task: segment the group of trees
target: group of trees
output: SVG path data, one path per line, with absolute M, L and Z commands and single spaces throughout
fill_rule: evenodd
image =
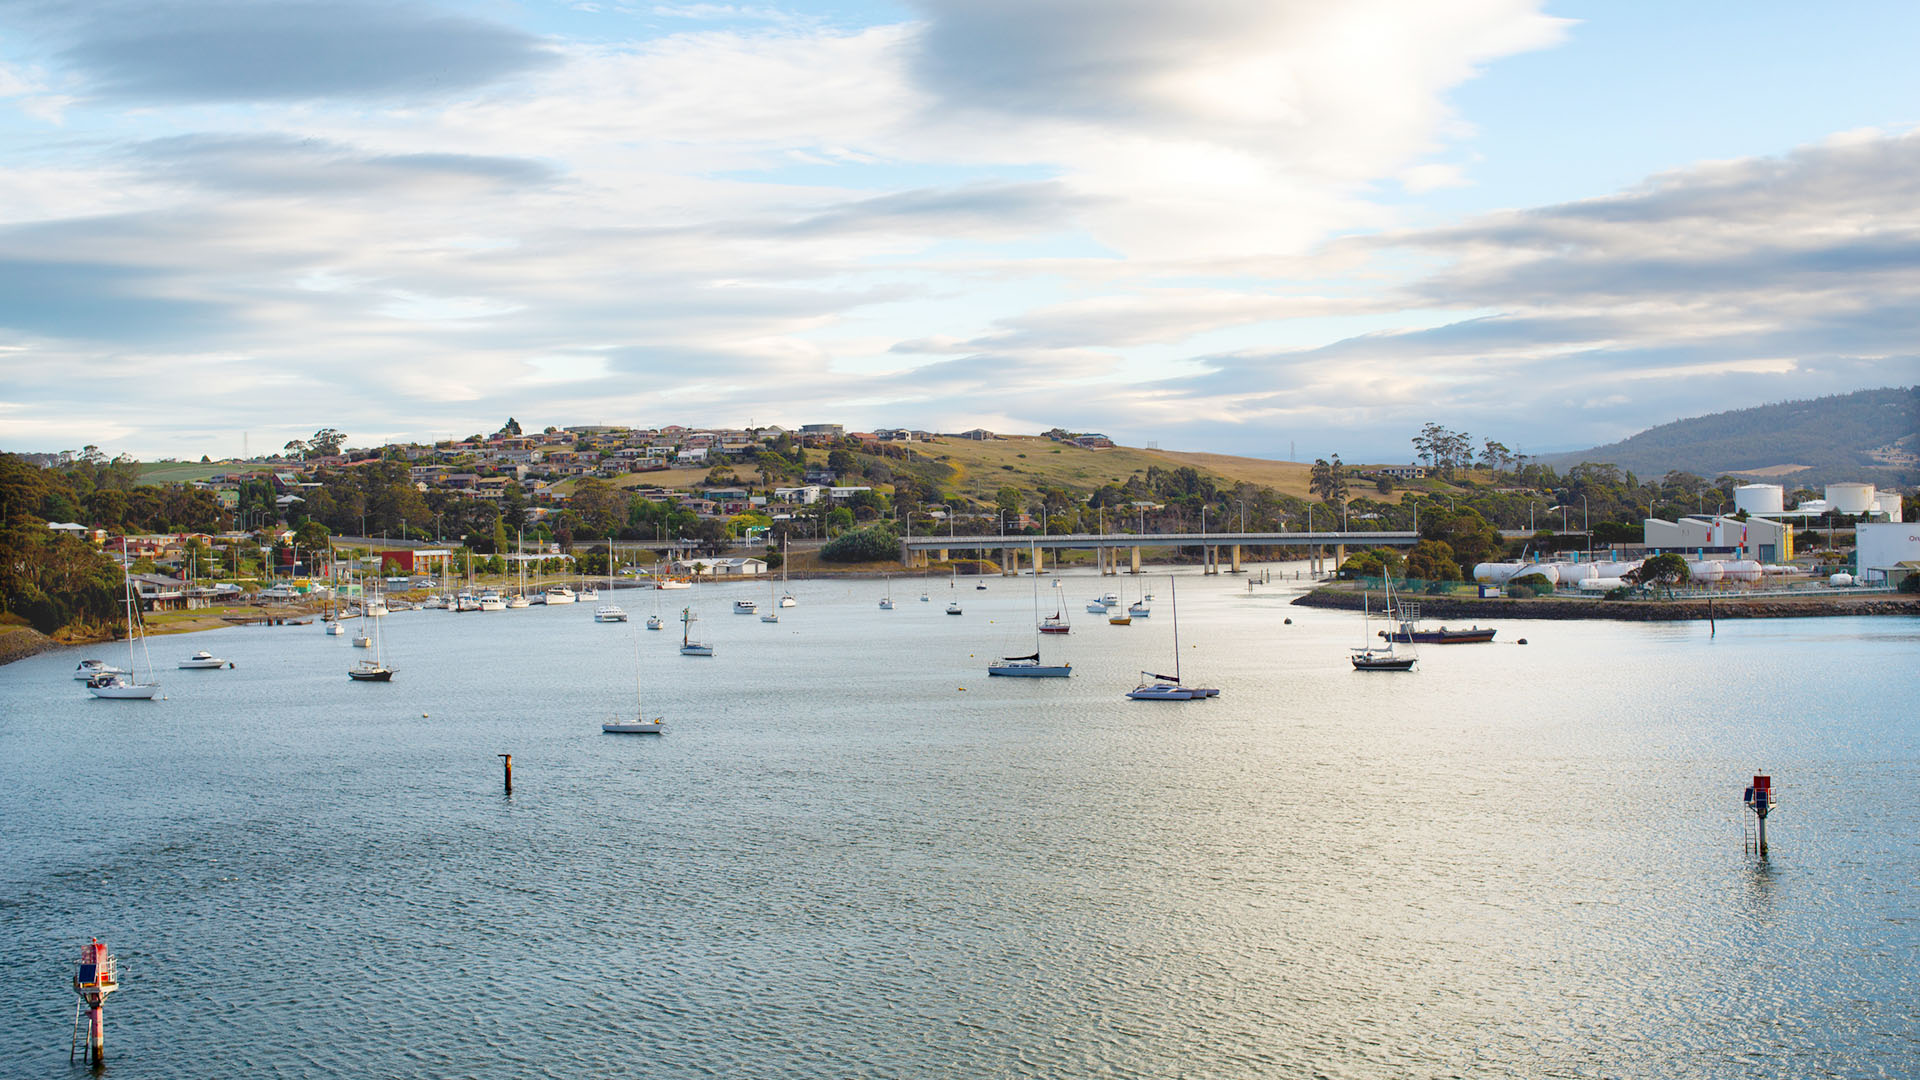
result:
M 1446 478 L 1452 479 L 1459 470 L 1473 468 L 1478 452 L 1480 466 L 1497 475 L 1510 469 L 1524 467 L 1529 458 L 1515 453 L 1502 443 L 1492 438 L 1484 439 L 1477 451 L 1471 434 L 1453 430 L 1429 421 L 1411 440 L 1417 459 Z
M 308 457 L 327 457 L 337 455 L 343 446 L 346 438 L 345 434 L 331 428 L 321 428 L 308 440 L 291 440 L 284 445 L 283 451 L 286 456 L 303 460 Z

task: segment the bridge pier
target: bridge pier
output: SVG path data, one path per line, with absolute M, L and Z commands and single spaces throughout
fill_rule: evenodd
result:
M 1139 546 L 1135 545 L 1130 548 L 1130 573 L 1137 576 L 1141 571 L 1141 550 Z
M 1231 573 L 1236 574 L 1242 573 L 1242 546 L 1238 544 L 1231 545 Z

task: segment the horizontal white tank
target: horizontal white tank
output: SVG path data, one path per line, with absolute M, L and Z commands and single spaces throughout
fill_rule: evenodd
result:
M 1757 582 L 1761 580 L 1764 570 L 1761 564 L 1754 560 L 1730 560 L 1722 563 L 1726 580 L 1747 583 Z
M 1604 592 L 1625 586 L 1626 582 L 1622 578 L 1614 577 L 1591 577 L 1580 580 L 1578 588 L 1584 592 Z
M 1587 578 L 1597 576 L 1597 569 L 1595 563 L 1557 562 L 1551 565 L 1555 571 L 1554 579 L 1557 585 L 1564 587 L 1575 587 L 1577 583 Z
M 1552 571 L 1552 564 L 1537 564 L 1517 562 L 1476 563 L 1473 576 L 1476 581 L 1499 585 L 1503 585 L 1514 578 L 1530 573 L 1540 573 L 1548 577 L 1550 584 L 1559 581 L 1557 571 Z
M 1776 513 L 1784 511 L 1784 489 L 1780 484 L 1755 484 L 1738 485 L 1733 492 L 1735 510 L 1751 513 Z
M 1535 574 L 1543 576 L 1549 585 L 1557 585 L 1559 581 L 1559 573 L 1555 564 L 1549 563 L 1545 564 L 1530 564 L 1522 566 L 1509 580 L 1526 577 Z
M 1829 580 L 1829 584 L 1837 587 L 1850 586 L 1854 584 L 1854 579 L 1851 574 L 1844 572 L 1839 572 L 1830 576 Z
M 1715 561 L 1695 561 L 1687 564 L 1690 579 L 1695 582 L 1705 584 L 1716 582 L 1722 579 L 1725 572 L 1722 563 Z
M 1872 509 L 1876 490 L 1872 484 L 1850 482 L 1830 484 L 1825 487 L 1826 500 L 1833 509 L 1848 514 L 1865 514 Z

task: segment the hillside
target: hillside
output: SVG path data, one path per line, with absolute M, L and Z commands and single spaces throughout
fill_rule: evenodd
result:
M 992 502 L 999 488 L 1010 485 L 1026 492 L 1057 486 L 1082 496 L 1107 483 L 1122 483 L 1130 476 L 1154 466 L 1170 470 L 1187 466 L 1230 482 L 1243 481 L 1302 497 L 1307 493 L 1309 466 L 1296 463 L 1198 453 L 1188 453 L 1124 447 L 1085 449 L 1035 436 L 1010 435 L 983 441 L 947 437 L 913 447 L 919 454 L 951 466 L 956 474 L 947 484 L 958 494 L 983 502 Z
M 1647 479 L 1677 469 L 1710 478 L 1725 474 L 1762 479 L 1791 486 L 1863 480 L 1887 487 L 1920 484 L 1920 387 L 1874 389 L 1810 400 L 1795 401 L 1680 420 L 1650 429 L 1621 442 L 1572 453 L 1542 456 L 1541 462 L 1562 469 L 1581 462 L 1612 463 Z

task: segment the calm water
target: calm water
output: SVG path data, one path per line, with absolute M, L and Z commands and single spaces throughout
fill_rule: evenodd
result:
M 1083 611 L 1088 595 L 1137 583 L 1070 576 L 1059 591 L 1075 630 L 1045 651 L 1076 666 L 1071 681 L 987 679 L 987 656 L 1032 649 L 1029 586 L 996 578 L 947 618 L 945 581 L 894 580 L 895 612 L 878 612 L 879 582 L 794 582 L 801 603 L 773 626 L 726 610 L 750 585 L 697 591 L 713 660 L 677 656 L 677 632 L 640 629 L 656 593 L 621 592 L 635 623 L 594 625 L 591 604 L 498 613 L 398 612 L 384 624 L 396 682 L 354 685 L 343 674 L 358 651 L 314 627 L 228 630 L 155 641 L 166 702 L 94 702 L 68 674 L 82 652 L 50 653 L 0 670 L 0 1074 L 65 1076 L 73 961 L 90 934 L 114 946 L 126 987 L 107 1008 L 111 1076 L 1190 1077 L 1912 1077 L 1920 1064 L 1920 619 L 1843 619 L 1683 625 L 1506 623 L 1498 645 L 1426 649 L 1414 675 L 1354 674 L 1345 662 L 1357 617 L 1288 607 L 1285 586 L 1180 577 L 1184 672 L 1225 692 L 1208 703 L 1126 702 L 1138 668 L 1172 664 L 1167 580 L 1156 577 L 1154 617 L 1118 629 Z M 1743 852 L 1740 792 L 1753 771 L 1771 772 L 1782 790 L 1767 864 Z M 670 733 L 658 739 L 600 735 L 600 720 L 632 712 L 637 662 Z M 171 670 L 197 647 L 236 661 L 233 671 Z M 515 755 L 515 794 L 501 795 L 498 752 Z

